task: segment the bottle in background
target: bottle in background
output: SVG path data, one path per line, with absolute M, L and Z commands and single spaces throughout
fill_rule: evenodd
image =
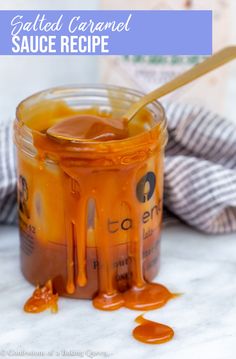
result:
M 201 56 L 107 56 L 102 58 L 102 76 L 101 80 L 106 83 L 120 85 L 138 89 L 147 92 L 166 82 L 200 62 L 204 58 Z M 213 29 L 213 48 L 214 52 L 232 43 L 233 37 L 231 25 L 232 3 L 230 0 L 135 0 L 130 1 L 124 0 L 115 1 L 105 0 L 101 0 L 103 9 L 110 10 L 119 10 L 123 9 L 138 10 L 143 9 L 150 10 L 213 10 L 213 16 L 214 20 Z M 225 115 L 227 100 L 227 90 L 231 67 L 226 66 L 210 74 L 188 86 L 187 89 L 183 88 L 168 96 L 174 100 L 200 105 L 204 105 L 215 112 Z M 153 37 L 153 41 L 158 41 L 158 36 Z

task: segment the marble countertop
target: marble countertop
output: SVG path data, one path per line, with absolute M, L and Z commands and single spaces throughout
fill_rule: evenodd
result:
M 102 312 L 94 309 L 89 301 L 82 301 L 60 298 L 58 315 L 52 314 L 48 311 L 38 315 L 25 314 L 21 308 L 25 300 L 32 292 L 33 287 L 24 280 L 19 269 L 18 246 L 18 239 L 17 228 L 0 226 L 0 287 L 1 291 L 0 302 L 0 357 L 23 358 L 48 357 L 79 358 L 132 358 L 137 359 L 144 358 L 183 359 L 235 359 L 236 329 L 236 285 L 235 281 L 236 273 L 236 234 L 229 235 L 211 236 L 201 234 L 181 225 L 164 228 L 162 240 L 162 265 L 157 281 L 166 285 L 174 292 L 183 292 L 183 296 L 169 302 L 165 307 L 145 314 L 147 318 L 170 325 L 175 331 L 175 336 L 172 341 L 161 345 L 149 345 L 140 343 L 132 338 L 131 333 L 135 325 L 134 320 L 139 313 L 124 308 L 114 312 Z

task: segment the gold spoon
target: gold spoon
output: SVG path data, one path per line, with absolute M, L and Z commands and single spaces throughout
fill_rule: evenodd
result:
M 178 76 L 169 82 L 165 84 L 157 89 L 144 96 L 137 102 L 132 105 L 123 117 L 129 122 L 142 108 L 156 100 L 187 84 L 200 77 L 208 73 L 230 61 L 236 58 L 236 46 L 230 46 L 232 47 L 227 47 L 216 53 L 199 64 L 198 64 L 189 70 Z
M 163 96 L 168 94 L 200 77 L 227 63 L 236 58 L 236 46 L 230 46 L 232 47 L 227 47 L 216 53 L 202 62 L 157 89 L 142 97 L 139 101 L 134 103 L 128 110 L 123 117 L 124 137 L 127 135 L 127 125 L 142 108 Z M 65 120 L 49 128 L 47 131 L 47 135 L 58 140 L 72 140 L 76 141 L 86 140 L 86 137 L 76 134 L 76 127 L 80 129 L 80 133 L 84 124 L 89 125 L 83 114 L 73 119 Z M 104 129 L 98 126 L 99 120 L 99 116 L 94 116 L 88 120 L 95 122 L 95 126 L 92 122 L 91 126 L 97 130 L 100 128 L 100 133 L 98 135 L 99 140 L 106 140 L 107 134 L 104 126 Z M 121 131 L 120 125 L 123 123 L 120 120 L 117 128 L 117 119 L 110 119 L 110 131 L 113 136 L 112 129 L 114 126 L 114 131 Z M 68 126 L 70 126 L 70 131 L 62 131 L 59 124 L 63 125 L 63 122 Z M 100 118 L 100 122 L 105 120 Z M 96 140 L 96 136 L 91 138 Z M 108 140 L 113 138 L 108 137 Z M 85 133 L 82 135 L 86 135 L 86 131 Z

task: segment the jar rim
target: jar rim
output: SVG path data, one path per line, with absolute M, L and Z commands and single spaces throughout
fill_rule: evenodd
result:
M 35 132 L 39 133 L 39 131 L 33 129 L 26 125 L 21 117 L 20 112 L 23 105 L 31 101 L 39 99 L 44 99 L 48 96 L 52 96 L 51 99 L 56 99 L 54 95 L 59 95 L 76 94 L 78 95 L 79 91 L 112 91 L 126 94 L 132 96 L 136 96 L 137 100 L 146 94 L 138 90 L 120 86 L 103 84 L 71 84 L 73 85 L 68 85 L 52 87 L 35 93 L 21 101 L 18 105 L 16 109 L 16 118 L 17 124 L 26 135 L 29 135 Z M 125 145 L 135 140 L 142 141 L 142 137 L 145 141 L 146 136 L 156 129 L 158 128 L 161 129 L 161 132 L 165 132 L 167 126 L 166 121 L 166 117 L 164 108 L 160 102 L 157 100 L 146 106 L 152 106 L 159 111 L 160 119 L 148 130 L 127 138 L 114 140 L 105 141 L 101 141 L 88 139 L 70 140 L 65 141 L 75 146 L 79 144 L 85 146 L 94 146 L 96 147 L 102 144 L 104 146 L 112 146 L 114 145 L 119 146 L 121 143 Z M 130 104 L 135 103 L 131 101 Z

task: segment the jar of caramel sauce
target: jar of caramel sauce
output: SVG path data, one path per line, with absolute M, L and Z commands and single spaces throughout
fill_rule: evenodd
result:
M 105 139 L 91 138 L 61 140 L 49 137 L 47 132 L 51 127 L 81 115 L 85 116 L 84 121 L 89 120 L 89 116 L 95 116 L 105 119 L 108 123 L 114 117 L 119 120 L 132 103 L 139 100 L 142 94 L 125 88 L 102 86 L 73 86 L 50 89 L 34 95 L 20 103 L 17 109 L 14 127 L 18 161 L 18 193 L 21 269 L 26 279 L 35 285 L 42 285 L 51 279 L 54 289 L 61 295 L 79 298 L 93 298 L 99 292 L 111 296 L 118 292 L 124 292 L 133 285 L 139 286 L 143 280 L 150 282 L 156 275 L 159 267 L 160 253 L 160 235 L 162 219 L 163 175 L 163 165 L 164 149 L 167 139 L 165 112 L 159 102 L 155 102 L 140 112 L 128 125 L 126 138 Z M 99 127 L 96 123 L 94 131 Z

